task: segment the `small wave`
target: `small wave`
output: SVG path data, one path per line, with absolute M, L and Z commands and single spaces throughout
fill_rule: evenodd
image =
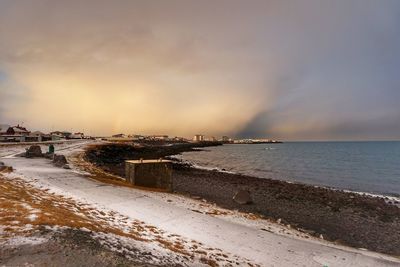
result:
M 199 169 L 214 171 L 222 172 L 225 173 L 234 174 L 238 174 L 238 173 L 230 171 L 226 171 L 228 170 L 222 168 L 214 167 L 203 166 L 189 162 L 188 163 L 193 167 Z
M 183 164 L 187 164 L 193 167 L 194 168 L 200 169 L 204 170 L 215 171 L 226 173 L 234 174 L 238 174 L 238 173 L 230 171 L 227 171 L 226 169 L 213 166 L 207 166 L 199 165 L 195 163 L 188 160 L 183 159 L 183 158 L 177 155 L 175 156 L 170 156 L 173 158 L 180 159 Z
M 349 190 L 341 190 L 345 192 L 353 193 L 361 195 L 366 195 L 372 197 L 378 198 L 382 198 L 389 201 L 395 201 L 400 202 L 400 197 L 392 196 L 389 194 L 380 194 L 365 192 Z

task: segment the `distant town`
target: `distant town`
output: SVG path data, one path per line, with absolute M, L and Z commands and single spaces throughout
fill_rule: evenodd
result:
M 54 141 L 74 139 L 99 139 L 116 142 L 164 142 L 168 143 L 173 142 L 173 143 L 182 142 L 218 142 L 230 144 L 248 144 L 271 143 L 281 143 L 281 141 L 266 138 L 254 139 L 237 139 L 224 136 L 218 138 L 214 136 L 208 136 L 201 134 L 194 135 L 192 139 L 178 136 L 172 137 L 165 135 L 151 135 L 129 134 L 125 134 L 121 133 L 110 136 L 102 137 L 98 137 L 86 135 L 82 132 L 57 131 L 53 131 L 49 133 L 45 133 L 41 131 L 31 131 L 25 127 L 18 124 L 14 126 L 4 124 L 0 124 L 0 142 L 5 143 L 40 142 Z

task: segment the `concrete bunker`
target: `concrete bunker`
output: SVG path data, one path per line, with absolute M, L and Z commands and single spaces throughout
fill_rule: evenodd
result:
M 158 159 L 160 160 L 129 160 L 125 161 L 125 175 L 126 181 L 134 185 L 152 188 L 163 189 L 167 191 L 171 192 L 173 187 L 172 176 L 172 162 L 168 160 Z

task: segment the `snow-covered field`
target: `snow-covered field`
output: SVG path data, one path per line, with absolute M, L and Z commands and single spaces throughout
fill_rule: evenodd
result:
M 197 200 L 174 194 L 148 191 L 102 183 L 88 178 L 79 170 L 72 165 L 70 170 L 56 168 L 46 159 L 28 159 L 13 156 L 25 150 L 23 145 L 13 147 L 0 147 L 0 161 L 14 168 L 14 172 L 3 175 L 10 181 L 20 179 L 34 187 L 70 199 L 80 205 L 86 207 L 92 217 L 127 235 L 103 232 L 94 232 L 93 235 L 105 245 L 115 250 L 128 253 L 131 246 L 152 252 L 152 262 L 158 264 L 157 259 L 162 259 L 190 266 L 198 266 L 202 264 L 225 266 L 250 266 L 254 265 L 267 266 L 400 266 L 400 260 L 384 255 L 363 250 L 341 246 L 307 235 L 288 226 L 262 219 L 256 216 L 220 208 L 203 200 Z M 56 145 L 56 152 L 70 156 L 81 151 L 89 142 L 85 141 Z M 28 219 L 35 220 L 36 213 L 31 212 Z

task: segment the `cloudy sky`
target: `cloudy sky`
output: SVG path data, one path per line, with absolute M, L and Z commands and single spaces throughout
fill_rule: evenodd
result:
M 50 130 L 63 129 L 102 135 L 122 132 L 190 136 L 197 133 L 243 137 L 271 137 L 286 140 L 329 140 L 400 139 L 400 0 L 367 0 L 237 1 L 233 0 L 209 1 L 147 1 L 122 0 L 106 1 L 0 0 L 0 123 L 22 123 L 32 129 Z

